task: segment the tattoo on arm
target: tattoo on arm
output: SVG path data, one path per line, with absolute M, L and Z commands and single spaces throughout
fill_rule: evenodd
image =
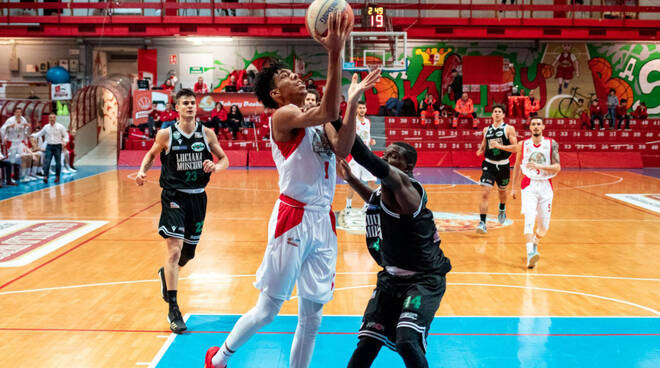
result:
M 551 153 L 551 162 L 552 164 L 556 164 L 560 163 L 560 161 L 558 149 L 559 147 L 557 142 L 553 140 L 552 144 Z

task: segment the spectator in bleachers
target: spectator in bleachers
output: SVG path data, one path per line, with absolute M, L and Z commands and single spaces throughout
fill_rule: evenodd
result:
M 161 89 L 165 91 L 167 91 L 167 93 L 171 93 L 174 89 L 174 85 L 172 81 L 173 80 L 169 78 L 164 81 L 165 82 L 161 85 Z
M 472 122 L 472 128 L 476 129 L 479 123 L 476 113 L 474 110 L 473 102 L 471 98 L 469 98 L 468 93 L 464 92 L 460 99 L 456 102 L 455 111 L 457 112 L 457 116 L 454 117 L 452 121 L 452 127 L 457 128 L 458 123 L 458 119 L 462 118 L 466 118 Z
M 636 119 L 646 119 L 648 118 L 647 107 L 645 102 L 640 102 L 640 103 L 637 107 L 632 113 L 632 117 Z
M 161 125 L 161 129 L 165 129 L 169 127 L 171 125 L 175 124 L 178 118 L 178 112 L 172 109 L 172 104 L 167 102 L 166 106 L 166 110 L 161 112 L 160 115 L 160 119 L 162 123 Z
M 237 92 L 236 79 L 236 78 L 233 74 L 231 75 L 230 76 L 230 80 L 229 84 L 226 85 L 224 89 L 224 92 Z
M 306 83 L 306 86 L 307 90 L 313 90 L 318 91 L 318 88 L 312 79 L 308 79 Z
M 428 124 L 427 119 L 429 120 L 432 118 L 435 125 L 438 126 L 440 125 L 440 113 L 436 103 L 435 97 L 431 94 L 427 93 L 424 100 L 420 102 L 419 110 L 423 125 Z
M 217 135 L 220 127 L 225 127 L 227 123 L 227 119 L 228 115 L 221 102 L 217 101 L 215 107 L 212 111 L 208 121 L 204 123 L 205 126 L 214 130 L 215 134 Z
M 625 119 L 625 128 L 626 130 L 630 129 L 630 114 L 629 116 L 627 109 L 628 111 L 627 100 L 625 99 L 621 99 L 620 103 L 617 107 L 616 109 L 616 113 L 618 121 L 617 129 L 621 129 L 622 124 Z
M 417 116 L 416 105 L 413 98 L 409 96 L 404 96 L 403 101 L 402 99 L 401 107 L 399 112 L 399 116 Z
M 540 110 L 540 104 L 539 100 L 536 99 L 533 93 L 530 93 L 530 95 L 526 100 L 525 98 L 524 109 L 524 118 L 527 119 L 538 116 L 538 110 Z
M 229 16 L 227 15 L 235 16 L 236 14 L 236 9 L 222 9 L 222 12 L 223 14 Z M 236 3 L 239 1 L 237 0 L 222 0 L 223 3 Z
M 193 88 L 194 93 L 199 94 L 204 94 L 209 92 L 209 90 L 208 86 L 204 81 L 203 77 L 200 76 L 195 84 Z
M 149 130 L 149 135 L 151 138 L 155 137 L 155 129 L 161 127 L 161 113 L 158 109 L 158 105 L 157 102 L 152 102 L 152 109 L 148 116 L 148 120 L 146 126 Z M 141 129 L 145 129 L 142 126 Z M 143 125 L 145 124 L 140 124 Z
M 237 134 L 238 130 L 244 123 L 244 119 L 242 114 L 238 106 L 234 104 L 230 108 L 230 110 L 228 114 L 227 123 L 231 131 L 233 140 L 237 139 Z
M 585 99 L 582 98 L 578 99 L 577 106 L 574 117 L 580 120 L 581 125 L 581 129 L 586 129 L 590 128 L 589 113 L 588 109 L 584 106 L 584 100 Z
M 610 89 L 607 99 L 608 112 L 610 117 L 610 130 L 613 130 L 616 125 L 616 110 L 619 104 L 618 97 L 616 96 L 616 92 L 614 89 Z
M 455 101 L 461 97 L 463 93 L 463 82 L 462 77 L 458 72 L 456 69 L 452 69 L 451 74 L 452 78 L 453 78 L 451 83 L 449 87 L 451 91 L 451 99 Z
M 246 77 L 244 78 L 243 79 L 243 84 L 239 90 L 239 92 L 249 93 L 254 92 L 254 85 L 250 84 L 248 78 Z
M 8 161 L 7 157 L 3 154 L 2 150 L 0 150 L 0 165 L 1 173 L 4 177 L 5 185 L 11 186 L 16 184 L 11 178 L 11 170 L 12 164 Z M 1 183 L 0 187 L 2 187 Z
M 43 163 L 43 158 L 45 149 L 45 145 L 43 140 L 30 135 L 29 140 L 29 149 L 32 155 L 33 161 L 33 171 L 32 175 L 39 178 L 44 176 L 43 169 L 42 171 Z
M 595 129 L 595 120 L 599 120 L 600 129 L 603 129 L 604 123 L 604 116 L 605 114 L 602 107 L 599 102 L 599 101 L 596 97 L 593 101 L 589 109 L 590 116 L 591 130 Z
M 68 169 L 69 169 L 74 172 L 78 170 L 74 167 L 75 155 L 75 143 L 76 129 L 73 129 L 68 132 L 69 139 L 66 145 L 66 151 L 68 158 L 67 163 L 68 161 Z

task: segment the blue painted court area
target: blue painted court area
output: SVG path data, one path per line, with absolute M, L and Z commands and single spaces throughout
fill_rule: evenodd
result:
M 101 173 L 113 170 L 117 170 L 115 166 L 79 166 L 77 172 L 68 174 L 62 173 L 59 184 L 54 183 L 55 178 L 54 175 L 50 175 L 48 184 L 46 184 L 41 180 L 36 180 L 25 183 L 20 183 L 16 186 L 3 186 L 0 190 L 0 201 L 21 195 L 61 184 L 78 180 Z
M 431 367 L 660 367 L 660 318 L 618 318 L 523 317 L 436 317 L 429 336 L 427 356 Z M 190 315 L 186 322 L 191 333 L 177 336 L 167 342 L 153 363 L 155 367 L 202 367 L 205 353 L 210 346 L 221 344 L 239 317 L 234 315 Z M 229 367 L 234 368 L 260 367 L 279 368 L 288 367 L 289 353 L 297 321 L 297 316 L 278 316 L 273 323 L 267 326 L 243 346 L 232 358 Z M 324 316 L 311 365 L 315 368 L 345 367 L 356 345 L 361 316 Z M 404 367 L 403 362 L 397 354 L 383 347 L 373 366 L 380 368 Z

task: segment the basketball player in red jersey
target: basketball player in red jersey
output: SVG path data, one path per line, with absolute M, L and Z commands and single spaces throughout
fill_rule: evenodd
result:
M 205 368 L 225 368 L 230 357 L 261 328 L 273 321 L 284 301 L 290 298 L 293 288 L 297 284 L 299 300 L 298 322 L 290 354 L 290 368 L 305 368 L 309 366 L 322 316 L 322 307 L 332 299 L 337 252 L 337 241 L 334 216 L 331 208 L 336 182 L 335 155 L 344 158 L 350 151 L 355 138 L 355 113 L 358 98 L 368 88 L 372 88 L 380 75 L 379 71 L 372 72 L 358 85 L 356 74 L 349 90 L 349 117 L 345 122 L 329 123 L 340 118 L 341 78 L 341 52 L 352 28 L 349 17 L 332 12 L 328 20 L 328 36 L 316 39 L 328 52 L 329 56 L 326 91 L 319 105 L 302 110 L 307 91 L 303 82 L 298 75 L 276 63 L 261 71 L 256 77 L 256 95 L 266 107 L 276 109 L 271 120 L 272 153 L 279 175 L 280 196 L 274 207 L 269 224 L 268 243 L 255 285 L 261 291 L 256 305 L 239 319 L 222 346 L 209 348 L 205 358 Z
M 527 259 L 527 268 L 534 268 L 540 257 L 537 249 L 539 241 L 548 231 L 551 214 L 553 195 L 553 189 L 551 180 L 561 169 L 557 142 L 550 138 L 543 138 L 544 124 L 542 118 L 533 118 L 530 123 L 530 129 L 532 133 L 532 137 L 523 141 L 518 144 L 518 151 L 513 175 L 512 192 L 512 197 L 517 199 L 518 191 L 516 186 L 521 170 L 523 174 L 521 184 L 521 212 L 524 217 L 524 233 L 526 241 Z M 536 231 L 533 230 L 536 221 Z

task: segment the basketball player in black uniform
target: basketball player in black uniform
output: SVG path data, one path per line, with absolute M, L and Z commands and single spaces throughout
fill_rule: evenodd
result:
M 168 252 L 165 266 L 158 270 L 161 283 L 162 298 L 169 304 L 168 318 L 171 330 L 177 334 L 187 329 L 177 302 L 177 290 L 179 267 L 183 267 L 194 256 L 196 246 L 200 238 L 205 217 L 207 200 L 205 189 L 212 173 L 228 168 L 228 160 L 212 130 L 196 122 L 196 101 L 194 92 L 189 89 L 183 89 L 176 94 L 176 109 L 180 117 L 179 121 L 167 128 L 158 131 L 153 145 L 144 158 L 136 178 L 136 183 L 141 186 L 146 180 L 146 173 L 154 162 L 156 155 L 160 154 L 161 167 L 160 185 L 163 189 L 161 196 L 162 208 L 158 231 L 161 236 L 166 239 Z M 219 159 L 217 164 L 213 162 L 213 154 Z
M 505 115 L 503 105 L 493 105 L 492 115 L 493 123 L 483 130 L 483 139 L 476 154 L 479 156 L 484 155 L 485 157 L 482 163 L 482 175 L 480 179 L 480 185 L 483 187 L 480 205 L 480 222 L 476 230 L 477 233 L 483 234 L 487 233 L 486 220 L 488 209 L 488 203 L 489 195 L 493 186 L 497 184 L 499 191 L 499 207 L 498 220 L 501 225 L 506 221 L 506 209 L 505 207 L 507 195 L 506 191 L 510 178 L 510 169 L 509 158 L 512 152 L 516 152 L 517 142 L 516 133 L 514 127 L 503 122 Z
M 359 342 L 348 364 L 349 368 L 370 367 L 383 345 L 398 352 L 405 362 L 406 367 L 429 367 L 426 358 L 426 340 L 430 326 L 445 291 L 446 283 L 445 276 L 451 269 L 450 261 L 442 252 L 432 212 L 426 208 L 427 196 L 421 184 L 411 176 L 417 159 L 416 150 L 407 143 L 397 142 L 387 147 L 382 160 L 374 155 L 357 137 L 351 153 L 357 162 L 381 180 L 381 187 L 375 191 L 360 181 L 352 174 L 346 161 L 341 161 L 339 172 L 349 184 L 368 204 L 366 215 L 366 234 L 368 250 L 383 270 L 378 273 L 377 285 L 366 308 L 359 334 Z

